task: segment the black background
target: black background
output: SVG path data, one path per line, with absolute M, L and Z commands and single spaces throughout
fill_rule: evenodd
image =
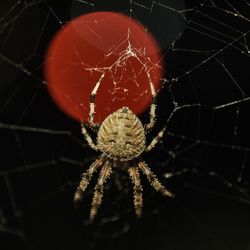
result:
M 10 25 L 0 33 L 1 57 L 0 71 L 1 79 L 0 91 L 1 113 L 1 124 L 7 124 L 6 128 L 1 125 L 0 208 L 3 228 L 0 232 L 0 249 L 143 249 L 250 250 L 250 235 L 249 178 L 249 103 L 246 99 L 250 93 L 249 80 L 249 58 L 243 45 L 244 41 L 237 32 L 213 22 L 213 18 L 244 33 L 249 31 L 249 8 L 243 1 L 239 3 L 231 2 L 247 20 L 226 14 L 226 10 L 232 10 L 226 2 L 215 3 L 225 11 L 220 11 L 214 7 L 203 7 L 201 3 L 213 6 L 211 1 L 186 1 L 186 7 L 180 1 L 174 4 L 169 1 L 161 1 L 175 9 L 192 8 L 192 12 L 185 12 L 185 16 L 190 23 L 185 23 L 183 19 L 162 7 L 154 10 L 151 15 L 133 6 L 139 20 L 152 31 L 161 46 L 166 66 L 166 78 L 168 82 L 159 95 L 157 126 L 149 137 L 153 135 L 164 125 L 174 108 L 172 94 L 179 106 L 197 103 L 201 104 L 194 108 L 180 109 L 167 124 L 169 133 L 160 145 L 151 152 L 143 156 L 167 187 L 176 194 L 175 200 L 166 200 L 152 190 L 147 183 L 146 178 L 142 178 L 144 189 L 144 216 L 139 221 L 134 217 L 131 185 L 128 177 L 117 171 L 106 186 L 104 201 L 96 221 L 90 225 L 86 224 L 95 177 L 83 202 L 77 209 L 72 202 L 73 194 L 82 172 L 98 154 L 83 145 L 79 124 L 69 118 L 59 110 L 48 95 L 46 86 L 42 84 L 43 77 L 43 62 L 47 47 L 54 34 L 61 26 L 56 17 L 64 23 L 81 14 L 104 10 L 123 12 L 128 11 L 129 1 L 96 1 L 94 7 L 75 1 L 62 1 L 50 0 L 37 4 L 23 11 L 24 1 L 0 23 L 6 23 L 13 18 L 17 18 L 14 26 Z M 16 1 L 1 1 L 1 17 L 14 5 Z M 168 179 L 162 178 L 167 168 L 167 172 L 187 170 L 187 173 Z M 212 107 L 242 99 L 241 104 L 215 110 Z M 52 131 L 68 131 L 70 135 L 38 132 L 38 128 L 46 128 Z M 171 43 L 176 40 L 174 48 L 194 49 L 202 53 L 170 50 Z M 110 218 L 118 214 L 119 220 L 104 223 L 104 218 Z M 68 158 L 81 163 L 82 167 L 66 162 Z M 197 23 L 220 32 L 216 34 L 207 29 L 202 29 Z M 244 162 L 241 182 L 236 181 Z M 233 84 L 230 75 L 234 77 L 242 92 Z M 23 127 L 34 127 L 36 132 L 22 130 Z M 44 26 L 44 21 L 49 11 L 53 11 L 54 15 L 50 15 Z M 208 15 L 210 19 L 203 18 L 199 11 Z M 150 6 L 151 1 L 144 1 L 143 5 Z M 147 120 L 147 112 L 140 119 Z M 25 73 L 23 68 L 28 69 L 32 74 Z M 196 28 L 200 28 L 205 33 L 197 32 Z M 38 163 L 41 164 L 33 168 L 28 167 Z M 216 53 L 211 60 L 205 60 Z M 227 73 L 220 63 L 224 63 Z M 237 124 L 237 132 L 235 136 L 235 124 Z M 192 69 L 203 62 L 199 68 Z M 120 187 L 115 184 L 119 179 Z M 246 43 L 250 41 L 246 34 Z M 232 46 L 226 46 L 233 41 Z M 240 114 L 237 118 L 237 109 Z

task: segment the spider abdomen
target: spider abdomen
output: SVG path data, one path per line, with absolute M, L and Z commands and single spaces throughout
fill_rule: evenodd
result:
M 125 106 L 110 115 L 103 121 L 98 132 L 97 141 L 98 148 L 109 157 L 116 160 L 125 161 L 132 159 L 140 155 L 144 151 L 145 147 L 145 134 L 144 129 L 142 124 L 135 114 Z

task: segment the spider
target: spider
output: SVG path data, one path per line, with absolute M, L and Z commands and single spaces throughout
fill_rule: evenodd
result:
M 143 189 L 141 183 L 139 170 L 146 175 L 149 182 L 155 190 L 159 191 L 163 195 L 173 198 L 174 194 L 167 190 L 160 182 L 156 176 L 141 158 L 140 155 L 144 152 L 150 151 L 163 136 L 166 129 L 165 126 L 156 136 L 147 147 L 146 144 L 146 133 L 155 125 L 156 107 L 156 92 L 149 73 L 147 75 L 149 80 L 152 99 L 152 103 L 150 107 L 150 121 L 144 127 L 138 117 L 127 107 L 122 107 L 105 118 L 101 125 L 94 123 L 95 105 L 94 103 L 96 94 L 101 81 L 104 75 L 102 75 L 92 91 L 90 99 L 89 124 L 91 128 L 98 128 L 97 137 L 97 144 L 95 144 L 86 129 L 83 123 L 81 123 L 81 132 L 92 149 L 102 152 L 101 156 L 91 164 L 87 171 L 83 174 L 82 178 L 74 196 L 74 201 L 78 202 L 82 200 L 82 195 L 89 183 L 94 172 L 100 169 L 99 177 L 96 185 L 94 189 L 94 194 L 89 218 L 90 222 L 94 220 L 102 201 L 104 185 L 112 171 L 112 167 L 127 171 L 133 184 L 134 202 L 135 213 L 138 218 L 141 216 L 143 203 L 142 193 Z

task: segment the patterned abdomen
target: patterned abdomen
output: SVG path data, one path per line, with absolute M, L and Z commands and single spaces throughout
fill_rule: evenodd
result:
M 107 117 L 102 123 L 98 132 L 97 142 L 98 148 L 110 158 L 122 161 L 126 161 L 134 158 L 140 155 L 144 151 L 145 147 L 145 134 L 144 129 L 142 124 L 135 114 L 130 110 L 126 107 L 125 107 L 118 110 Z

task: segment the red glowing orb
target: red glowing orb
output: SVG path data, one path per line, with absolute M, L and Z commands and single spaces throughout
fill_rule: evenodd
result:
M 94 121 L 99 123 L 103 121 L 107 115 L 124 106 L 128 106 L 134 113 L 139 114 L 143 112 L 149 105 L 152 100 L 152 96 L 150 90 L 148 72 L 156 89 L 160 89 L 163 65 L 159 46 L 149 31 L 145 31 L 145 27 L 126 15 L 110 12 L 95 12 L 78 17 L 70 22 L 60 29 L 53 39 L 49 46 L 46 57 L 45 66 L 45 76 L 49 92 L 57 105 L 68 115 L 72 118 L 77 120 L 88 121 L 90 97 L 91 93 L 99 79 L 103 76 L 98 89 L 95 100 L 95 117 Z

